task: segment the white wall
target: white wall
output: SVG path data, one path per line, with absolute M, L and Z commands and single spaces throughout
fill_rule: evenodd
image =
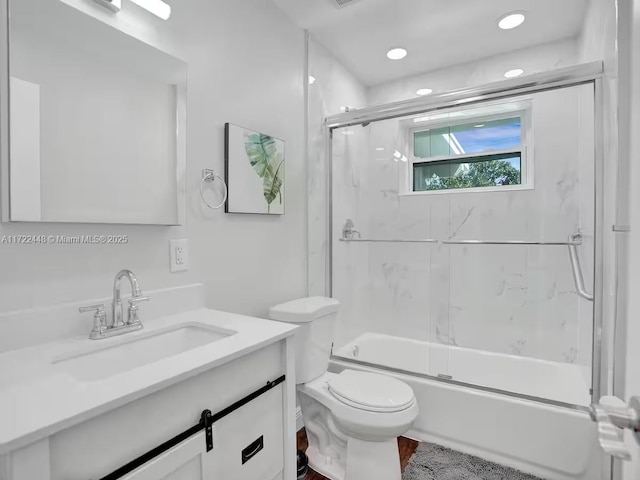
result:
M 511 69 L 522 68 L 526 74 L 538 73 L 568 66 L 578 63 L 578 47 L 576 39 L 570 38 L 565 40 L 554 42 L 495 56 L 434 71 L 375 86 L 368 89 L 368 101 L 371 106 L 408 99 L 416 98 L 416 91 L 421 88 L 431 88 L 435 93 L 445 92 L 464 87 L 484 85 L 488 83 L 504 80 L 504 73 Z
M 306 295 L 306 180 L 304 162 L 304 91 L 303 86 L 304 32 L 296 26 L 269 0 L 247 0 L 240 2 L 217 0 L 187 0 L 172 2 L 173 16 L 166 23 L 125 0 L 123 10 L 116 15 L 88 0 L 65 0 L 89 13 L 186 61 L 189 66 L 187 152 L 187 224 L 183 227 L 47 224 L 0 224 L 0 236 L 27 234 L 127 234 L 130 242 L 125 245 L 9 245 L 0 243 L 0 310 L 4 311 L 109 295 L 116 272 L 122 268 L 131 268 L 137 275 L 143 290 L 203 281 L 206 285 L 208 306 L 244 313 L 265 315 L 270 304 Z M 225 121 L 274 134 L 287 142 L 287 214 L 280 217 L 230 215 L 206 209 L 200 200 L 198 190 L 202 169 L 207 167 L 223 173 L 223 134 Z M 170 238 L 190 238 L 190 271 L 178 274 L 169 274 L 169 243 Z M 87 332 L 92 323 L 87 316 Z
M 588 0 L 589 6 L 584 21 L 581 34 L 578 40 L 578 54 L 581 62 L 596 61 L 603 61 L 610 62 L 615 60 L 617 33 L 617 1 L 613 0 Z

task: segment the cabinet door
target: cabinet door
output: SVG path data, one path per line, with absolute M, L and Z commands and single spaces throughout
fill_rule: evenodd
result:
M 260 480 L 281 478 L 283 466 L 283 440 L 282 385 L 266 393 L 217 422 L 213 426 L 213 450 L 206 453 L 205 433 L 201 432 L 129 474 L 122 480 Z
M 205 433 L 201 432 L 177 446 L 125 476 L 122 480 L 205 480 L 212 479 L 211 462 L 207 460 L 207 456 L 205 440 Z
M 205 462 L 210 463 L 213 480 L 263 480 L 277 478 L 283 468 L 283 411 L 282 406 L 283 386 L 278 386 L 242 407 L 213 425 L 213 450 L 207 454 Z

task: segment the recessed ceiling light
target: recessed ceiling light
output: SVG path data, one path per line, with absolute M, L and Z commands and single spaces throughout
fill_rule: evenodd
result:
M 405 58 L 407 55 L 407 50 L 403 48 L 391 48 L 387 53 L 387 57 L 390 59 L 395 60 L 399 60 Z
M 515 78 L 521 76 L 524 72 L 524 70 L 520 69 L 514 69 L 506 72 L 504 75 L 505 78 Z
M 311 85 L 315 83 L 316 79 L 314 76 L 310 75 L 308 77 L 308 81 L 309 85 Z
M 430 94 L 434 91 L 433 90 L 428 88 L 422 88 L 416 91 L 416 93 L 417 95 L 422 96 Z
M 521 25 L 525 21 L 525 17 L 524 13 L 520 12 L 514 12 L 507 14 L 502 17 L 498 20 L 498 27 L 504 30 L 509 30 L 517 27 Z

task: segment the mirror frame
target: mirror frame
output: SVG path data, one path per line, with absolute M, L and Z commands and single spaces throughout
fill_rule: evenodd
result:
M 0 35 L 0 202 L 1 218 L 2 222 L 10 222 L 9 187 L 9 21 L 8 0 L 0 0 L 0 31 L 4 30 L 5 34 Z
M 9 105 L 10 97 L 9 87 L 10 71 L 10 0 L 0 0 L 0 32 L 4 29 L 5 33 L 0 36 L 0 223 L 12 223 L 47 224 L 45 223 L 70 224 L 135 225 L 164 226 L 182 226 L 186 224 L 187 186 L 186 178 L 187 170 L 187 98 L 188 64 L 181 59 L 174 57 L 185 64 L 185 85 L 176 85 L 176 209 L 177 217 L 175 223 L 113 222 L 79 222 L 42 220 L 38 222 L 17 220 L 11 220 L 10 189 L 10 113 Z M 89 16 L 94 21 L 101 22 L 111 28 L 167 55 L 172 55 L 124 31 L 118 29 L 113 25 L 78 9 L 78 12 Z M 76 8 L 67 4 L 67 8 Z

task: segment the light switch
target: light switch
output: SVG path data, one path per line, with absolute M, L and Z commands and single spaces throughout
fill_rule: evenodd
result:
M 188 257 L 188 239 L 181 239 L 177 240 L 170 240 L 170 271 L 175 272 L 188 270 Z

